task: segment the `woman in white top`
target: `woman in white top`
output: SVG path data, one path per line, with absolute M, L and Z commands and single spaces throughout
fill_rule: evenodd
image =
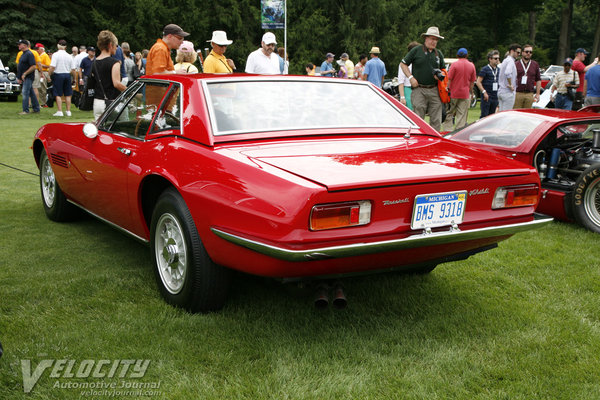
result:
M 400 98 L 401 103 L 405 105 L 412 110 L 413 108 L 411 100 L 412 89 L 410 81 L 403 72 L 399 65 L 398 72 L 398 80 L 400 83 L 398 89 L 401 97 Z M 415 47 L 420 45 L 418 42 L 414 41 L 408 45 L 408 51 Z M 408 68 L 412 73 L 412 65 L 409 65 Z

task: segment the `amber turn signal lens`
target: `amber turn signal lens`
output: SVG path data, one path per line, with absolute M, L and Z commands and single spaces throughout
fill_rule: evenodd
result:
M 364 225 L 370 223 L 371 209 L 371 203 L 368 201 L 357 201 L 353 202 L 336 203 L 319 205 L 314 206 L 311 212 L 310 221 L 310 229 L 314 231 L 354 226 Z
M 492 208 L 493 209 L 509 208 L 527 206 L 536 206 L 539 198 L 539 185 L 523 185 L 521 186 L 517 186 L 501 187 L 496 190 L 493 201 Z

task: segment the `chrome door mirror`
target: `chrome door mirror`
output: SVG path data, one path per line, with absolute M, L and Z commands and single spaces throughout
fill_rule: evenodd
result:
M 97 138 L 98 134 L 98 129 L 95 124 L 91 123 L 86 123 L 83 127 L 83 132 L 85 136 L 91 139 Z

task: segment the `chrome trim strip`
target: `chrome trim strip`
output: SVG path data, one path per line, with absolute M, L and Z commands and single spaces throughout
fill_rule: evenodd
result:
M 554 218 L 539 214 L 535 214 L 535 219 L 532 221 L 501 226 L 476 229 L 465 231 L 456 230 L 413 235 L 405 238 L 393 240 L 309 249 L 310 250 L 293 250 L 267 244 L 235 235 L 214 227 L 210 229 L 216 235 L 230 242 L 268 256 L 286 261 L 294 262 L 346 257 L 416 248 L 427 246 L 460 242 L 470 240 L 509 235 L 524 231 L 541 227 L 551 222 Z
M 126 234 L 131 236 L 135 239 L 145 244 L 149 244 L 149 240 L 143 238 L 110 221 L 105 219 L 90 211 L 78 204 L 70 200 L 66 200 L 94 217 L 106 223 L 112 227 Z

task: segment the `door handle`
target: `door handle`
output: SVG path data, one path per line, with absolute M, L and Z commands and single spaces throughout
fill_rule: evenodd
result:
M 119 147 L 116 149 L 125 155 L 128 156 L 131 154 L 131 150 L 125 148 Z

